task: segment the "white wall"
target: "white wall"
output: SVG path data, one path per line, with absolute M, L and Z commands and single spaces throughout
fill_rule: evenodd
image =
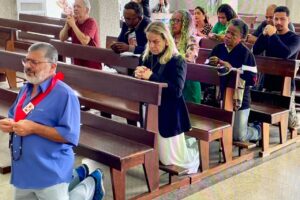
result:
M 16 0 L 0 0 L 0 17 L 4 18 L 15 19 L 17 18 L 17 7 Z
M 261 14 L 265 15 L 265 11 L 268 5 L 272 4 L 281 5 L 286 5 L 286 0 L 238 0 L 239 3 L 238 8 L 238 12 L 241 13 L 246 13 Z
M 290 10 L 291 14 L 290 12 L 291 21 L 294 23 L 300 23 L 300 18 L 299 5 L 300 1 L 298 0 L 286 0 L 286 5 Z
M 273 4 L 279 5 L 282 6 L 287 6 L 290 10 L 291 21 L 294 23 L 300 23 L 300 18 L 299 5 L 300 1 L 298 0 L 238 0 L 238 9 L 240 13 L 248 13 L 259 14 L 264 16 L 265 15 L 265 11 L 268 5 Z

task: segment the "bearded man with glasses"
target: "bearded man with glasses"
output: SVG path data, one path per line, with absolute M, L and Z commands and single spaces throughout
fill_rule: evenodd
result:
M 83 166 L 73 171 L 74 159 L 73 147 L 78 145 L 80 130 L 80 107 L 78 99 L 74 92 L 68 85 L 61 81 L 63 77 L 61 73 L 56 73 L 58 54 L 56 49 L 51 45 L 47 43 L 35 43 L 29 47 L 28 53 L 22 61 L 24 68 L 25 76 L 28 82 L 21 89 L 16 100 L 9 110 L 8 114 L 8 118 L 0 120 L 0 131 L 11 133 L 9 145 L 11 150 L 12 166 L 11 183 L 14 187 L 14 200 L 42 200 L 90 199 L 102 199 L 104 192 L 103 187 L 102 174 L 99 168 L 88 176 L 88 169 L 83 175 Z

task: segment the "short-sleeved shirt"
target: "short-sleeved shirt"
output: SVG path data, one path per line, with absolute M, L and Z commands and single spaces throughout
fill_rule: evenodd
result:
M 225 34 L 227 28 L 227 24 L 225 25 L 221 24 L 223 23 L 217 22 L 212 29 L 212 33 L 219 34 L 217 35 L 221 35 Z
M 234 68 L 240 68 L 244 71 L 243 72 L 240 77 L 246 82 L 246 86 L 244 92 L 243 100 L 242 105 L 240 109 L 241 110 L 250 108 L 251 99 L 250 96 L 250 86 L 254 85 L 256 81 L 256 74 L 257 70 L 256 65 L 255 58 L 251 51 L 245 46 L 241 43 L 240 43 L 236 46 L 229 52 L 226 47 L 224 43 L 220 44 L 218 44 L 213 50 L 211 53 L 210 57 L 215 56 L 224 61 L 229 62 L 232 66 Z M 228 83 L 230 78 L 230 73 L 229 75 L 223 76 L 220 77 L 221 81 L 220 85 L 221 91 L 222 92 L 224 92 L 225 88 Z
M 68 142 L 66 143 L 60 143 L 49 140 L 34 133 L 30 135 L 22 137 L 22 154 L 20 155 L 21 137 L 14 134 L 13 141 L 13 151 L 14 158 L 18 158 L 20 156 L 20 159 L 16 161 L 12 160 L 12 168 L 11 183 L 16 187 L 22 189 L 39 189 L 52 186 L 61 183 L 67 183 L 71 181 L 74 158 L 73 146 L 77 145 L 79 140 L 80 126 L 80 108 L 78 99 L 71 88 L 61 81 L 58 81 L 57 83 L 50 93 L 27 115 L 26 119 L 37 123 L 43 125 L 55 128 L 60 135 Z M 14 118 L 18 102 L 26 91 L 26 97 L 23 106 L 23 108 L 30 102 L 33 85 L 28 83 L 21 90 L 15 102 L 11 107 L 8 114 L 9 118 Z M 51 77 L 38 86 L 38 93 L 45 92 L 51 82 L 52 78 Z
M 100 47 L 99 32 L 98 26 L 96 21 L 92 18 L 88 18 L 84 23 L 80 24 L 77 21 L 76 24 L 80 31 L 91 38 L 89 44 L 88 42 L 88 46 Z M 83 66 L 96 69 L 101 69 L 101 63 L 99 62 L 90 61 L 79 59 L 74 59 L 74 64 L 77 65 Z M 69 31 L 68 35 L 71 36 L 72 42 L 72 43 L 77 44 L 81 44 L 75 33 L 72 29 L 69 29 Z

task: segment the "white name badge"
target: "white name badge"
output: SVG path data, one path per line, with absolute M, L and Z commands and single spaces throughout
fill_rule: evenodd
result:
M 31 112 L 34 108 L 34 105 L 30 102 L 23 108 L 23 112 L 27 114 Z

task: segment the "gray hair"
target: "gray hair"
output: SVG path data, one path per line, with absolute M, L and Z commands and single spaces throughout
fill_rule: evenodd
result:
M 28 49 L 28 52 L 38 51 L 41 50 L 45 52 L 45 57 L 48 61 L 56 64 L 58 60 L 58 52 L 56 48 L 52 45 L 48 43 L 42 42 L 32 44 Z
M 83 4 L 84 2 L 85 7 L 89 9 L 90 12 L 91 8 L 91 5 L 89 0 L 83 0 Z
M 249 30 L 248 25 L 241 19 L 232 19 L 229 24 L 230 25 L 232 25 L 239 29 L 240 32 L 243 40 L 244 39 L 247 37 Z

